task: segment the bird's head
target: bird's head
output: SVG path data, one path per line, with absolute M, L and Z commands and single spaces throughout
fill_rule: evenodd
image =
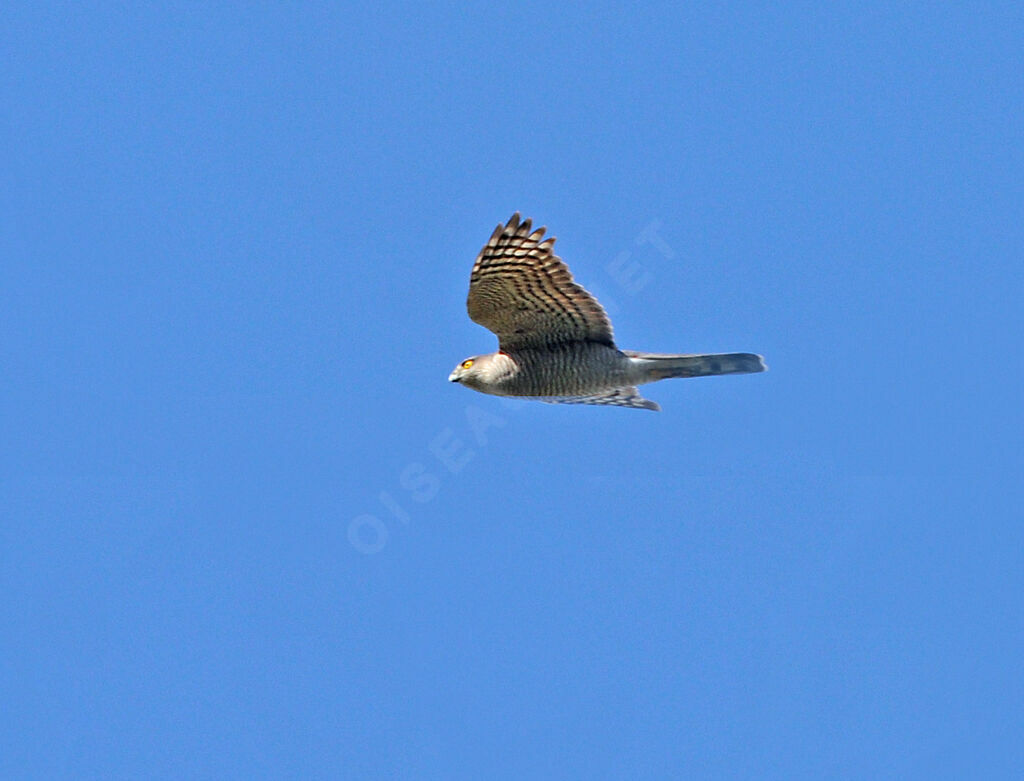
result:
M 464 383 L 468 385 L 473 383 L 474 378 L 478 378 L 485 362 L 488 356 L 473 356 L 464 360 L 458 364 L 448 377 L 449 381 L 454 382 Z
M 508 373 L 510 367 L 506 365 L 512 363 L 501 352 L 469 357 L 458 364 L 449 376 L 449 381 L 460 383 L 474 389 L 482 389 L 490 386 Z

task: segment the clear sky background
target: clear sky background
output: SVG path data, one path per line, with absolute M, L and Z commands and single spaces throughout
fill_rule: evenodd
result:
M 1024 14 L 1019 3 L 813 3 L 769 4 L 93 4 L 8 3 L 3 10 L 0 293 L 0 701 L 2 778 L 995 778 L 1024 766 L 1021 356 L 1024 229 Z M 494 227 L 517 210 L 550 228 L 575 276 L 608 306 L 621 347 L 655 351 L 754 351 L 766 355 L 768 374 L 666 382 L 646 388 L 663 412 L 502 402 L 445 381 L 455 363 L 497 343 L 464 312 L 471 261 Z

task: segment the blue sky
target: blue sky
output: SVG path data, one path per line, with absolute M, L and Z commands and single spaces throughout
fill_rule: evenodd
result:
M 7 778 L 864 778 L 1007 777 L 1024 764 L 1021 396 L 1024 20 L 1019 4 L 886 3 L 461 5 L 15 4 L 4 12 L 0 266 L 0 574 L 2 633 L 0 775 Z M 456 361 L 494 348 L 495 338 L 465 316 L 471 261 L 494 227 L 517 210 L 550 228 L 577 279 L 603 299 L 623 348 L 657 351 L 756 351 L 767 356 L 768 374 L 666 382 L 646 389 L 662 413 L 499 401 L 445 381 Z

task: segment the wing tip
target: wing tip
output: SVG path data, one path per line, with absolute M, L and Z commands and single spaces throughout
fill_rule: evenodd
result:
M 543 238 L 548 228 L 543 225 L 534 229 L 532 218 L 523 218 L 520 211 L 515 211 L 505 224 L 498 223 L 492 235 L 492 240 L 502 236 L 509 237 L 516 236 L 534 241 L 545 251 L 550 251 L 556 241 L 556 237 Z

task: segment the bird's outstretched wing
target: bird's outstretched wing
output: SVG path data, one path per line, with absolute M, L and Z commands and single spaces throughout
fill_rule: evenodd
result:
M 556 404 L 574 404 L 607 405 L 660 411 L 660 406 L 655 402 L 640 396 L 637 388 L 631 386 L 616 389 L 600 394 L 581 396 L 551 397 L 541 398 L 544 402 Z
M 505 226 L 498 225 L 476 260 L 472 271 L 467 306 L 470 318 L 497 334 L 502 351 L 542 347 L 578 341 L 593 341 L 614 347 L 612 326 L 606 313 L 597 300 L 573 279 L 568 267 L 552 250 L 556 238 L 543 239 L 545 228 L 532 230 L 531 220 L 521 221 L 517 211 Z

